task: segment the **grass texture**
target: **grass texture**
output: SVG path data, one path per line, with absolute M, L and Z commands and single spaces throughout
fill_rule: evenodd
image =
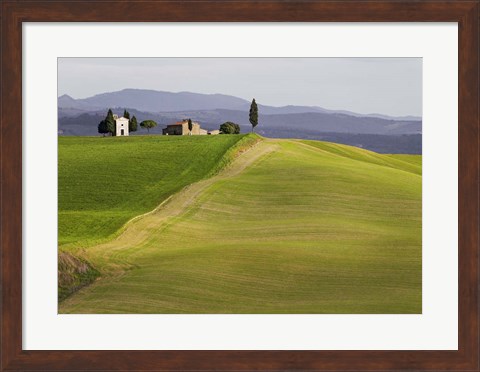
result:
M 58 231 L 59 245 L 87 245 L 104 240 L 117 232 L 130 219 L 153 209 L 168 197 L 182 188 L 207 176 L 217 169 L 224 158 L 225 153 L 237 142 L 244 137 L 240 135 L 228 136 L 144 136 L 126 137 L 59 137 L 58 175 L 59 193 L 59 204 Z
M 191 184 L 174 195 L 155 211 L 133 221 L 114 239 L 77 252 L 100 272 L 102 277 L 62 302 L 59 308 L 60 313 L 412 313 L 422 312 L 421 270 L 421 156 L 383 155 L 348 146 L 315 141 L 281 140 L 264 140 L 230 161 L 229 165 L 212 176 Z M 113 182 L 123 183 L 124 189 L 133 190 L 138 178 L 144 180 L 142 191 L 132 196 L 125 192 L 122 210 L 128 210 L 130 216 L 137 210 L 143 211 L 162 200 L 158 193 L 166 184 L 170 193 L 208 173 L 207 166 L 194 172 L 189 162 L 176 163 L 175 172 L 188 175 L 162 184 L 161 170 L 151 173 L 152 164 L 139 156 L 150 158 L 154 139 L 144 144 L 124 143 L 137 158 L 130 166 L 136 168 L 146 166 L 145 176 L 128 176 L 130 168 L 106 157 L 101 174 L 112 180 L 119 176 L 118 168 L 123 168 L 127 175 Z M 204 155 L 218 160 L 232 140 L 227 136 L 217 136 L 218 140 L 198 137 L 174 139 L 158 140 L 167 159 L 186 153 L 189 159 L 199 159 Z M 70 183 L 87 182 L 79 177 L 95 167 L 82 166 L 91 155 L 89 148 L 103 139 L 87 139 L 86 146 L 78 143 L 77 158 L 69 170 Z M 118 207 L 115 202 L 102 200 L 97 203 L 68 204 L 69 213 L 106 212 Z M 172 174 L 169 167 L 163 165 L 166 174 Z M 84 195 L 83 187 L 78 186 L 78 193 Z M 155 203 L 147 198 L 154 194 Z

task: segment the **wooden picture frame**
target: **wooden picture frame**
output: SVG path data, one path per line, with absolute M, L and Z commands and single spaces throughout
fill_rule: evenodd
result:
M 479 148 L 479 49 L 480 2 L 476 0 L 427 1 L 346 1 L 338 0 L 326 1 L 276 0 L 260 2 L 243 0 L 233 1 L 222 0 L 180 1 L 124 0 L 112 5 L 112 1 L 102 0 L 87 2 L 73 0 L 59 1 L 50 0 L 28 1 L 4 0 L 1 5 L 1 262 L 2 301 L 1 310 L 1 371 L 34 370 L 109 370 L 113 371 L 122 370 L 316 370 L 479 370 Z M 22 22 L 102 22 L 106 13 L 110 22 L 380 22 L 458 22 L 459 108 L 459 159 L 458 168 L 459 172 L 458 291 L 458 351 L 166 351 L 34 351 L 22 349 L 22 125 L 10 125 L 22 122 Z

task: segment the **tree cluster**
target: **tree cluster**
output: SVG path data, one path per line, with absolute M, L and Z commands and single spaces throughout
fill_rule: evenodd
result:
M 110 134 L 112 136 L 116 136 L 116 126 L 112 111 L 113 110 L 109 109 L 106 116 L 104 120 L 101 121 L 98 125 L 98 133 L 103 134 L 104 138 L 106 134 Z M 129 113 L 125 108 L 124 112 L 123 117 L 129 119 L 129 132 L 133 132 L 137 131 L 138 125 L 136 117 L 134 115 L 131 119 Z
M 239 134 L 240 132 L 240 127 L 239 125 L 232 122 L 226 122 L 222 124 L 221 124 L 219 130 L 220 128 L 220 133 L 225 134 Z
M 115 123 L 112 111 L 110 108 L 104 120 L 101 121 L 98 126 L 98 132 L 100 133 L 104 136 L 107 134 L 111 134 L 113 137 L 115 134 Z
M 232 122 L 224 122 L 220 127 L 220 133 L 223 134 L 239 134 L 240 132 L 240 127 L 239 125 Z M 258 107 L 255 99 L 253 99 L 250 107 L 249 114 L 249 120 L 252 126 L 252 132 L 254 132 L 254 128 L 258 125 Z
M 134 116 L 130 118 L 130 114 L 125 108 L 123 116 L 124 117 L 128 119 L 129 119 L 129 132 L 133 132 L 137 131 L 138 127 L 138 123 L 136 117 Z

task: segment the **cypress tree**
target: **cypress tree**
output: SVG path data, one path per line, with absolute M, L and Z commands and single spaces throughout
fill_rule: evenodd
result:
M 253 133 L 254 129 L 258 124 L 258 108 L 255 99 L 253 99 L 250 107 L 249 116 L 249 120 L 252 126 L 252 131 Z
M 103 137 L 105 137 L 105 134 L 110 133 L 107 125 L 105 120 L 102 120 L 98 125 L 98 133 L 103 134 Z
M 138 125 L 137 119 L 134 115 L 129 122 L 129 132 L 133 132 L 137 131 Z
M 112 136 L 115 136 L 116 126 L 115 120 L 114 120 L 112 111 L 113 110 L 109 109 L 105 120 L 108 130 L 109 134 L 110 132 Z
M 130 115 L 128 111 L 125 109 L 124 112 L 123 117 L 128 118 L 126 119 L 130 119 Z
M 190 132 L 190 136 L 192 134 L 193 124 L 191 119 L 188 119 L 188 127 Z

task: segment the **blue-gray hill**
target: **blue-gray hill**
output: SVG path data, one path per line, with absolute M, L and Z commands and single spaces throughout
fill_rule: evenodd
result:
M 150 132 L 159 135 L 164 126 L 180 119 L 191 118 L 199 122 L 204 129 L 218 129 L 221 123 L 230 121 L 240 124 L 242 134 L 251 130 L 248 114 L 250 102 L 241 98 L 220 94 L 203 94 L 187 92 L 176 93 L 136 89 L 125 89 L 117 92 L 105 93 L 82 99 L 75 99 L 65 94 L 58 98 L 58 129 L 60 135 L 97 135 L 97 124 L 103 119 L 108 108 L 112 108 L 115 113 L 121 115 L 125 108 L 140 121 L 148 119 L 155 120 L 159 125 Z M 335 111 L 317 107 L 292 105 L 281 107 L 259 105 L 259 125 L 255 130 L 260 134 L 268 137 L 324 140 L 353 145 L 384 153 L 402 153 L 421 154 L 421 145 L 422 121 L 414 117 L 395 118 L 378 114 L 364 115 L 347 111 Z M 136 134 L 143 134 L 141 129 Z

